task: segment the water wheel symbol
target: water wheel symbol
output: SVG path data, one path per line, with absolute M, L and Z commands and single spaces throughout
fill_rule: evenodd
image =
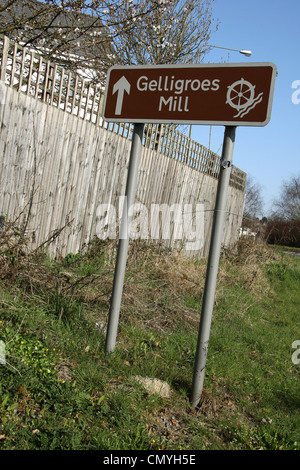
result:
M 252 105 L 254 101 L 255 86 L 250 83 L 242 78 L 242 79 L 235 82 L 230 86 L 228 87 L 226 99 L 226 104 L 229 104 L 230 106 L 238 111 L 238 113 L 235 117 L 239 116 L 242 112 Z

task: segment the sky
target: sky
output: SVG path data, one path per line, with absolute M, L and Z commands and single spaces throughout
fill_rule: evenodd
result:
M 248 174 L 260 188 L 264 206 L 262 217 L 270 215 L 273 200 L 278 198 L 283 181 L 287 181 L 291 176 L 300 174 L 300 0 L 214 0 L 213 15 L 219 23 L 218 30 L 211 35 L 210 44 L 229 48 L 251 50 L 251 57 L 246 57 L 238 52 L 212 48 L 205 58 L 203 63 L 217 63 L 272 62 L 276 65 L 278 73 L 276 82 L 270 123 L 263 127 L 247 127 L 241 126 L 237 128 L 233 156 L 233 164 Z M 217 153 L 221 153 L 225 126 L 213 126 L 211 130 L 210 149 Z M 192 138 L 203 145 L 209 146 L 210 126 L 196 125 L 192 129 Z

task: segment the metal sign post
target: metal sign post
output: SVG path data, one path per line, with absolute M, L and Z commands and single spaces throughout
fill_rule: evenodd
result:
M 134 127 L 128 172 L 124 205 L 123 210 L 120 232 L 120 236 L 118 248 L 114 279 L 108 322 L 106 341 L 106 353 L 112 353 L 115 348 L 120 310 L 127 258 L 129 241 L 131 216 L 131 208 L 134 203 L 138 178 L 138 174 L 141 152 L 144 124 L 138 122 Z
M 200 400 L 202 393 L 205 371 L 212 316 L 215 294 L 220 255 L 225 215 L 228 190 L 231 170 L 231 166 L 235 137 L 236 126 L 226 126 L 224 136 L 220 173 L 219 176 L 216 200 L 211 239 L 210 250 L 208 260 L 205 285 L 200 323 L 195 361 L 192 389 L 191 403 L 193 407 L 197 406 Z

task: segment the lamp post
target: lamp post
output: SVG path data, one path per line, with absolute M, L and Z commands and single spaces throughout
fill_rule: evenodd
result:
M 250 50 L 246 50 L 242 49 L 241 50 L 232 48 L 227 48 L 227 47 L 211 45 L 206 45 L 209 47 L 218 48 L 228 50 L 234 51 L 244 55 L 248 57 L 252 55 L 252 52 Z

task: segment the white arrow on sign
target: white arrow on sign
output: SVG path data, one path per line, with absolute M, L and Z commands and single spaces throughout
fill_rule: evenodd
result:
M 131 86 L 127 79 L 123 76 L 114 84 L 112 94 L 118 93 L 115 111 L 115 115 L 119 115 L 121 114 L 124 95 L 125 90 L 129 96 L 130 92 Z

